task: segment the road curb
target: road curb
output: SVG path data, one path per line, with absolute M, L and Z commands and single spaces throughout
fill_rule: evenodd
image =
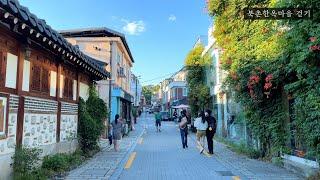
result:
M 121 161 L 118 165 L 118 166 L 112 175 L 111 174 L 110 180 L 118 180 L 120 177 L 124 169 L 124 167 L 130 156 L 130 155 L 134 150 L 138 143 L 138 139 L 142 137 L 145 131 L 145 128 L 143 128 L 142 132 L 139 134 L 135 142 L 134 143 L 127 152 L 123 159 Z

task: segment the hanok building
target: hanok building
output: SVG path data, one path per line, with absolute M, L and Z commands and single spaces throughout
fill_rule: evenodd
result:
M 118 32 L 104 27 L 99 28 L 89 28 L 69 30 L 60 31 L 60 34 L 64 36 L 70 43 L 79 47 L 79 49 L 87 55 L 96 59 L 101 63 L 105 63 L 105 69 L 111 72 L 111 81 L 99 81 L 97 86 L 100 98 L 104 99 L 111 109 L 111 120 L 118 114 L 129 122 L 131 119 L 131 114 L 132 104 L 134 101 L 133 95 L 131 91 L 131 67 L 133 66 L 134 60 L 124 34 Z
M 17 0 L 1 0 L 0 3 L 0 168 L 0 179 L 7 179 L 11 173 L 10 163 L 12 162 L 11 158 L 15 150 L 15 146 L 20 145 L 27 147 L 37 147 L 43 149 L 43 154 L 50 154 L 60 152 L 72 151 L 76 148 L 76 144 L 78 115 L 78 103 L 79 97 L 87 98 L 89 86 L 95 81 L 106 79 L 111 75 L 106 70 L 102 68 L 91 58 L 85 55 L 79 50 L 66 41 L 61 35 L 54 30 L 43 20 L 39 19 L 26 8 L 20 5 Z

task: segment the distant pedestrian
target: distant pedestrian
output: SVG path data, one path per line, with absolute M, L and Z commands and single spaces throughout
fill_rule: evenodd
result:
M 117 115 L 115 115 L 115 120 L 111 123 L 112 125 L 112 135 L 114 147 L 115 151 L 118 152 L 120 150 L 119 147 L 120 140 L 122 139 L 122 133 L 123 123 L 120 119 L 120 117 L 117 113 Z
M 178 114 L 177 115 L 177 110 L 175 110 L 173 114 L 174 122 L 177 122 Z
M 113 135 L 112 130 L 112 126 L 110 123 L 108 126 L 108 135 L 109 145 L 112 145 L 112 133 Z
M 188 132 L 188 128 L 187 123 L 188 123 L 186 115 L 186 110 L 183 110 L 181 113 L 181 122 L 179 124 L 180 131 L 181 137 L 182 145 L 184 149 L 187 148 L 188 148 L 187 139 Z
M 206 110 L 205 113 L 205 118 L 208 124 L 208 127 L 206 131 L 206 134 L 208 146 L 209 154 L 213 154 L 213 138 L 216 132 L 216 125 L 217 127 L 216 119 L 212 116 L 211 115 L 211 110 Z
M 206 120 L 203 112 L 201 112 L 197 115 L 199 116 L 195 119 L 195 123 L 194 124 L 197 130 L 196 137 L 197 135 L 197 142 L 200 148 L 200 153 L 203 153 L 205 144 L 204 145 L 204 140 L 206 135 L 206 131 L 208 127 L 208 124 Z
M 156 110 L 155 115 L 155 123 L 157 132 L 161 132 L 161 116 L 159 110 Z

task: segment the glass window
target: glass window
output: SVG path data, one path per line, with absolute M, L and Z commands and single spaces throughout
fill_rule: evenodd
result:
M 188 91 L 187 88 L 183 88 L 183 96 L 187 96 Z
M 0 135 L 5 135 L 6 128 L 7 112 L 7 97 L 0 96 Z

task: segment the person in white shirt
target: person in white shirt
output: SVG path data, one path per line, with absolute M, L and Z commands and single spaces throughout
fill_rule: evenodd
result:
M 208 128 L 208 124 L 204 117 L 204 113 L 202 112 L 201 111 L 198 115 L 198 116 L 195 120 L 194 124 L 197 129 L 197 134 L 196 132 L 197 140 L 197 144 L 199 145 L 200 149 L 200 153 L 203 153 L 204 149 L 204 146 L 205 142 L 204 142 L 206 134 L 206 129 Z

